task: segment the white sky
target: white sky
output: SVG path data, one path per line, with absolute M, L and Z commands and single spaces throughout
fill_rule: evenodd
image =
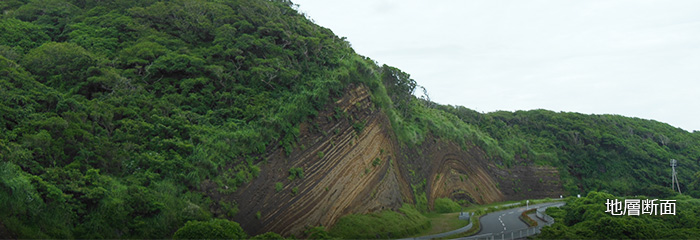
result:
M 426 1 L 406 0 L 294 0 L 300 11 L 304 12 L 318 24 L 331 29 L 337 35 L 346 37 L 358 53 L 407 72 L 421 85 L 426 87 L 432 100 L 442 104 L 460 105 L 482 112 L 545 109 L 557 111 L 620 115 L 658 120 L 689 131 L 700 130 L 700 1 L 591 0 L 581 1 L 549 0 L 545 1 L 453 0 Z

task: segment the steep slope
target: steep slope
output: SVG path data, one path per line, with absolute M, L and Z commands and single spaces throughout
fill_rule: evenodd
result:
M 269 231 L 298 234 L 305 226 L 331 225 L 341 216 L 350 213 L 366 213 L 384 209 L 397 209 L 405 201 L 411 201 L 412 195 L 407 186 L 407 182 L 400 173 L 401 160 L 396 157 L 398 149 L 390 131 L 389 122 L 379 108 L 371 108 L 370 96 L 367 88 L 362 86 L 350 86 L 347 94 L 335 102 L 310 123 L 301 126 L 299 146 L 303 145 L 287 157 L 279 148 L 266 157 L 268 163 L 261 167 L 262 172 L 260 176 L 234 194 L 230 200 L 236 201 L 242 210 L 234 219 L 243 224 L 246 230 L 256 233 Z M 289 171 L 293 168 L 303 168 L 303 179 L 289 180 Z M 278 192 L 274 187 L 278 181 L 284 185 Z M 260 211 L 260 218 L 256 220 L 255 213 Z
M 388 209 L 396 210 L 404 203 L 417 203 L 414 194 L 422 194 L 426 208 L 431 208 L 435 199 L 445 197 L 481 204 L 507 200 L 530 198 L 534 194 L 539 197 L 554 197 L 563 193 L 556 169 L 548 167 L 518 166 L 508 170 L 522 172 L 522 176 L 506 174 L 493 163 L 479 147 L 471 145 L 465 150 L 455 143 L 430 136 L 422 145 L 412 149 L 398 142 L 386 114 L 372 103 L 369 89 L 363 85 L 349 85 L 343 96 L 330 105 L 309 123 L 302 124 L 297 148 L 288 155 L 281 149 L 274 150 L 264 158 L 268 161 L 261 166 L 261 175 L 232 194 L 221 194 L 212 188 L 207 193 L 216 201 L 235 202 L 241 211 L 234 217 L 249 233 L 256 234 L 272 231 L 284 234 L 301 235 L 308 226 L 333 226 L 340 217 L 353 213 L 370 213 Z M 534 184 L 545 174 L 549 184 L 536 187 L 527 194 L 510 193 L 509 181 L 516 180 Z M 303 168 L 303 178 L 289 179 L 293 168 Z

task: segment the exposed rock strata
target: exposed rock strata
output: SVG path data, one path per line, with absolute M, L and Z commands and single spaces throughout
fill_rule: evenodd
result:
M 273 231 L 284 234 L 300 234 L 306 227 L 323 226 L 332 226 L 341 216 L 352 213 L 366 213 L 399 208 L 404 202 L 413 203 L 415 198 L 412 187 L 425 178 L 424 189 L 430 208 L 436 198 L 447 197 L 466 200 L 481 204 L 518 198 L 523 193 L 514 192 L 509 181 L 516 178 L 540 179 L 543 175 L 550 185 L 532 190 L 547 195 L 562 192 L 556 169 L 540 167 L 516 166 L 514 176 L 497 168 L 480 148 L 471 145 L 465 149 L 451 142 L 428 137 L 420 147 L 411 149 L 399 146 L 387 117 L 381 110 L 373 106 L 368 89 L 362 86 L 350 86 L 342 97 L 323 111 L 310 123 L 301 125 L 298 146 L 288 157 L 281 148 L 274 150 L 267 156 L 266 164 L 262 165 L 260 176 L 231 195 L 211 196 L 215 201 L 235 201 L 240 211 L 234 218 L 251 234 Z M 301 167 L 304 171 L 304 179 L 288 180 L 289 169 L 293 167 Z M 274 185 L 279 182 L 284 187 L 278 192 Z

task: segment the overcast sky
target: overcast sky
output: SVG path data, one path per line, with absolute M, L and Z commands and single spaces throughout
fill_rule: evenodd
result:
M 487 0 L 479 1 L 449 0 L 429 1 L 401 0 L 294 0 L 300 9 L 318 24 L 331 29 L 336 35 L 347 37 L 356 52 L 384 64 L 394 66 L 408 73 L 421 85 L 426 87 L 432 100 L 442 104 L 460 105 L 482 112 L 541 109 L 592 114 L 613 114 L 657 120 L 691 131 L 700 129 L 700 1 L 651 1 L 635 0 L 565 1 L 559 0 L 537 1 L 507 1 Z

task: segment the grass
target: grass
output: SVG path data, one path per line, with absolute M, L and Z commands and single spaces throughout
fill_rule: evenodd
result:
M 459 212 L 455 212 L 453 213 L 430 213 L 426 215 L 431 223 L 431 227 L 411 237 L 417 237 L 421 236 L 437 234 L 450 231 L 461 228 L 469 224 L 470 221 L 458 220 Z
M 433 208 L 435 212 L 440 213 L 446 213 L 459 212 L 462 208 L 459 204 L 455 202 L 448 198 L 438 198 L 436 199 L 435 199 Z
M 341 217 L 335 225 L 329 231 L 332 236 L 347 239 L 363 239 L 386 238 L 398 238 L 412 235 L 430 228 L 431 224 L 430 220 L 425 216 L 420 213 L 412 205 L 404 204 L 398 212 L 387 210 L 379 213 L 369 214 L 352 214 Z

